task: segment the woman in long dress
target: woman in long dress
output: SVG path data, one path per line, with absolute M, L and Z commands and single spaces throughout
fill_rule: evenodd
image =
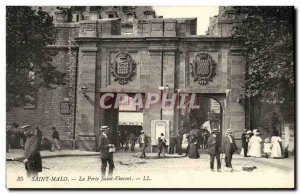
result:
M 248 155 L 252 157 L 261 157 L 262 155 L 262 151 L 261 147 L 262 141 L 261 137 L 259 137 L 260 132 L 259 134 L 256 129 L 254 130 L 253 131 L 254 135 L 250 138 L 249 143 L 249 150 Z
M 193 131 L 192 129 L 189 135 L 189 153 L 188 151 L 189 155 L 188 153 L 189 158 L 193 159 L 197 159 L 201 157 L 200 156 L 198 152 L 198 148 L 197 143 L 198 138 L 197 131 L 193 129 Z
M 271 151 L 271 157 L 274 158 L 281 158 L 283 157 L 281 144 L 282 140 L 278 135 L 278 132 L 275 132 L 271 139 L 272 146 Z

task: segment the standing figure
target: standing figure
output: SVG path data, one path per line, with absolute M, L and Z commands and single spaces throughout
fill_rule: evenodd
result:
M 260 134 L 257 129 L 254 129 L 253 132 L 254 135 L 250 138 L 249 143 L 249 150 L 248 155 L 252 157 L 261 157 L 262 155 L 262 140 L 260 136 L 258 135 Z
M 162 153 L 163 158 L 165 157 L 166 147 L 167 147 L 166 144 L 166 139 L 163 133 L 161 133 L 161 135 L 158 139 L 158 146 L 157 144 L 158 152 L 158 158 L 160 158 L 160 154 Z
M 106 174 L 107 162 L 109 166 L 108 174 L 108 177 L 112 177 L 113 173 L 114 166 L 113 155 L 114 149 L 110 149 L 115 147 L 110 141 L 107 134 L 109 129 L 108 126 L 101 126 L 100 131 L 101 129 L 102 133 L 100 136 L 99 141 L 99 145 L 101 164 L 101 174 L 102 178 L 104 178 Z
M 202 129 L 198 138 L 199 146 L 200 149 L 204 149 L 203 143 L 204 145 L 204 139 L 203 132 Z
M 208 139 L 208 143 L 207 141 L 208 147 L 208 152 L 210 155 L 210 167 L 211 171 L 214 171 L 214 160 L 216 157 L 217 163 L 217 171 L 220 172 L 221 172 L 221 163 L 220 159 L 221 145 L 221 141 L 220 137 L 218 133 L 218 129 L 214 129 L 213 128 L 212 133 Z
M 282 139 L 279 137 L 278 132 L 279 131 L 275 131 L 271 139 L 272 146 L 271 151 L 271 157 L 274 158 L 282 158 L 283 156 L 283 151 L 281 143 L 282 143 Z
M 134 152 L 135 145 L 136 139 L 136 137 L 134 133 L 131 133 L 129 137 L 130 142 L 131 152 Z
M 204 138 L 203 142 L 203 146 L 205 150 L 207 148 L 207 144 L 208 138 L 210 135 L 209 131 L 206 129 L 205 128 L 204 136 L 203 140 Z
M 177 145 L 177 140 L 174 134 L 173 133 L 170 139 L 170 143 L 169 147 L 170 145 L 169 150 L 169 154 L 174 154 L 176 143 Z
M 52 127 L 52 146 L 51 150 L 52 152 L 55 151 L 56 147 L 59 151 L 61 150 L 60 141 L 59 134 L 55 127 Z
M 11 131 L 11 139 L 10 144 L 12 149 L 19 149 L 21 148 L 20 141 L 20 135 L 21 137 L 20 131 L 18 127 L 19 126 L 18 124 L 14 122 L 12 125 L 13 125 L 13 129 Z
M 117 145 L 116 146 L 118 150 L 122 148 L 121 138 L 122 139 L 121 133 L 119 130 L 117 133 Z
M 188 154 L 189 158 L 193 159 L 197 159 L 201 157 L 200 156 L 198 152 L 198 148 L 197 143 L 198 137 L 196 132 L 194 129 L 190 132 L 189 137 L 189 143 Z M 195 131 L 193 134 L 193 130 Z
M 8 125 L 7 124 L 6 131 L 6 153 L 9 153 L 10 145 L 12 131 L 11 133 L 11 127 Z
M 227 133 L 225 137 L 224 138 L 223 147 L 223 151 L 225 154 L 225 158 L 226 166 L 229 171 L 233 171 L 232 166 L 232 162 L 231 164 L 232 158 L 233 153 L 237 151 L 237 147 L 235 142 L 235 138 L 232 135 L 232 131 L 231 129 L 227 129 L 226 132 Z
M 143 130 L 141 130 L 141 133 L 138 139 L 139 145 L 141 149 L 141 153 L 142 151 L 140 158 L 146 158 L 145 150 L 148 145 L 148 139 L 146 135 L 145 135 Z
M 26 136 L 26 140 L 24 148 L 24 158 L 23 163 L 25 164 L 25 168 L 27 173 L 27 177 L 29 178 L 33 177 L 37 177 L 39 172 L 42 172 L 42 161 L 41 156 L 39 150 L 39 141 L 37 135 L 36 135 L 34 130 L 32 129 L 30 125 L 25 125 L 20 128 L 23 129 L 24 129 L 24 135 Z
M 178 132 L 176 139 L 177 144 L 176 147 L 176 152 L 180 155 L 182 155 L 182 146 L 183 136 L 181 132 Z
M 264 144 L 263 149 L 263 151 L 266 157 L 266 158 L 270 158 L 271 156 L 271 151 L 272 153 L 271 149 L 272 145 L 270 139 L 271 138 L 265 138 L 264 142 L 263 146 Z
M 124 140 L 124 145 L 125 143 L 124 147 L 125 145 L 125 150 L 126 152 L 129 148 L 129 137 L 127 131 L 124 132 L 124 138 L 123 136 Z
M 248 131 L 249 130 L 245 129 L 241 136 L 242 144 L 242 148 L 244 156 L 245 157 L 247 157 L 248 149 L 249 138 Z

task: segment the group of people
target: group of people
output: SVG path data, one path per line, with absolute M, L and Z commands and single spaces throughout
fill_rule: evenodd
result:
M 221 172 L 221 159 L 220 155 L 224 152 L 225 156 L 226 170 L 232 171 L 232 155 L 238 150 L 231 129 L 226 129 L 226 134 L 223 140 L 223 145 L 218 129 L 213 129 L 207 140 L 207 149 L 210 156 L 210 167 L 213 172 L 214 170 L 214 161 L 217 160 L 217 171 Z M 24 158 L 23 163 L 25 164 L 25 168 L 29 177 L 35 176 L 42 171 L 42 160 L 40 154 L 42 139 L 42 133 L 37 126 L 35 129 L 29 125 L 23 125 L 20 129 L 26 138 L 24 146 Z M 187 141 L 186 154 L 189 158 L 196 159 L 200 157 L 198 150 L 200 147 L 198 139 L 200 135 L 198 129 L 192 129 L 189 134 L 184 134 L 178 132 L 177 136 L 171 134 L 169 148 L 169 153 L 174 154 L 175 149 L 178 154 L 182 154 L 184 148 L 183 143 Z M 102 177 L 105 177 L 107 165 L 108 167 L 108 176 L 112 176 L 114 167 L 113 154 L 116 150 L 116 146 L 112 143 L 111 132 L 108 126 L 100 126 L 101 133 L 99 139 L 99 146 L 101 162 L 101 173 Z M 256 157 L 261 157 L 262 141 L 260 134 L 257 130 L 249 131 L 250 130 L 245 131 L 242 135 L 242 142 L 243 152 L 247 158 L 249 156 Z M 269 143 L 266 139 L 264 145 L 264 150 L 269 157 L 278 158 L 282 157 L 281 139 L 276 132 Z M 142 129 L 138 138 L 136 139 L 135 135 L 128 139 L 133 146 L 137 142 L 141 150 L 140 158 L 146 158 L 146 149 L 149 144 L 149 139 Z M 167 149 L 167 141 L 163 133 L 161 133 L 159 138 L 157 147 L 158 151 L 158 157 L 164 156 Z M 61 149 L 59 142 L 59 134 L 55 127 L 52 127 L 52 135 L 53 141 L 52 146 L 52 150 L 56 148 Z
M 14 122 L 12 125 L 13 127 L 12 129 L 10 125 L 7 125 L 6 132 L 6 152 L 8 153 L 10 149 L 25 149 L 25 145 L 27 136 L 25 134 L 24 126 L 23 126 L 19 128 L 18 124 Z M 48 142 L 48 138 L 44 137 L 39 127 L 35 128 L 37 134 L 40 138 L 41 139 L 40 144 L 40 148 L 46 149 L 50 149 L 50 151 L 61 150 L 60 140 L 59 133 L 56 128 L 57 127 L 51 127 L 52 133 L 52 141 L 50 142 L 50 146 L 47 146 Z
M 12 125 L 12 127 L 9 125 L 7 126 L 6 131 L 6 141 L 7 145 L 6 149 L 8 153 L 9 149 L 9 148 L 14 149 L 24 149 L 25 141 L 26 141 L 26 137 L 21 129 L 20 129 L 18 124 L 14 122 Z
M 227 128 L 226 133 L 226 134 L 223 141 L 223 145 L 222 143 L 220 135 L 218 129 L 213 129 L 212 132 L 208 138 L 207 142 L 207 146 L 208 152 L 210 155 L 210 167 L 213 172 L 214 170 L 214 161 L 216 158 L 217 164 L 217 171 L 220 172 L 221 166 L 221 161 L 220 154 L 224 152 L 225 156 L 226 170 L 231 171 L 233 170 L 231 160 L 232 162 L 232 155 L 238 150 L 236 144 L 235 139 L 232 134 L 232 130 Z M 189 134 L 187 137 L 188 139 L 187 156 L 188 154 L 189 158 L 194 159 L 200 158 L 199 152 L 198 151 L 199 147 L 197 139 L 199 138 L 198 131 L 197 129 L 193 129 Z
M 43 143 L 43 138 L 42 131 L 37 127 L 35 128 L 29 125 L 23 125 L 20 129 L 18 123 L 13 123 L 13 130 L 8 124 L 7 129 L 7 137 L 6 142 L 7 140 L 6 150 L 8 154 L 9 149 L 17 149 L 24 148 L 24 160 L 22 161 L 25 165 L 25 169 L 27 173 L 27 177 L 37 177 L 38 173 L 42 171 L 42 159 L 40 153 L 42 149 Z M 51 151 L 55 151 L 55 149 L 61 150 L 59 134 L 55 127 L 52 127 L 52 140 Z
M 124 148 L 125 152 L 126 151 L 130 148 L 131 152 L 134 152 L 135 148 L 135 146 L 137 139 L 136 135 L 132 132 L 128 135 L 128 132 L 126 131 L 125 130 L 122 134 L 119 130 L 117 136 L 117 145 L 118 147 L 116 148 L 120 149 Z
M 260 136 L 260 132 L 256 129 L 253 130 L 253 131 L 245 129 L 243 133 L 242 134 L 242 149 L 241 153 L 246 157 L 262 157 L 264 156 L 268 158 L 282 158 L 283 156 L 282 140 L 279 135 L 278 131 L 274 131 L 273 136 L 270 138 L 268 137 L 263 140 Z

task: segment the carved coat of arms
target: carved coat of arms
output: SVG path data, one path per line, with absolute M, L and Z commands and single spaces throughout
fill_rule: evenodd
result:
M 124 85 L 128 83 L 130 81 L 132 81 L 132 79 L 136 74 L 136 63 L 132 58 L 130 54 L 126 52 L 119 52 L 116 56 L 116 57 L 111 63 L 111 73 L 114 78 L 114 81 L 119 81 L 119 84 Z
M 197 80 L 200 85 L 204 85 L 208 84 L 209 81 L 212 81 L 212 79 L 215 75 L 216 73 L 215 71 L 216 67 L 216 63 L 209 54 L 205 52 L 200 52 L 202 53 L 198 53 L 192 63 L 190 63 L 191 71 L 191 75 L 194 79 L 195 83 Z

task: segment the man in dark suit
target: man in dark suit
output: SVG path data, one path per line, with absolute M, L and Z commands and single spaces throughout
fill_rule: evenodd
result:
M 178 134 L 176 138 L 177 145 L 176 146 L 176 152 L 180 155 L 182 155 L 182 146 L 183 136 L 181 132 L 178 132 Z
M 148 139 L 146 135 L 145 135 L 143 130 L 141 130 L 141 133 L 138 139 L 139 145 L 141 149 L 142 153 L 140 157 L 141 158 L 146 158 L 145 150 L 148 145 Z
M 226 132 L 227 133 L 225 137 L 224 138 L 223 146 L 223 150 L 226 156 L 225 157 L 226 167 L 230 170 L 228 171 L 233 171 L 231 161 L 232 161 L 232 157 L 233 153 L 237 151 L 237 147 L 235 142 L 235 138 L 232 135 L 232 131 L 231 129 L 227 129 Z
M 244 157 L 247 157 L 248 147 L 249 140 L 249 136 L 247 132 L 247 129 L 245 129 L 241 136 L 242 142 L 242 146 L 244 154 Z
M 211 171 L 214 171 L 214 160 L 216 157 L 217 163 L 217 171 L 220 172 L 221 172 L 221 163 L 220 159 L 221 145 L 221 141 L 218 133 L 218 129 L 214 129 L 213 128 L 212 133 L 209 137 L 207 142 L 208 148 L 208 152 L 210 155 L 210 165 Z
M 174 154 L 175 147 L 177 143 L 177 140 L 174 134 L 173 133 L 170 139 L 169 152 L 169 154 Z
M 109 129 L 107 126 L 101 126 L 100 131 L 101 129 L 102 133 L 100 136 L 99 141 L 99 146 L 101 162 L 101 172 L 102 178 L 104 178 L 106 173 L 107 162 L 109 165 L 108 177 L 112 177 L 114 166 L 113 156 L 113 152 L 110 152 L 110 148 L 114 148 L 116 147 L 112 144 L 111 144 L 107 134 Z
M 42 161 L 41 156 L 39 150 L 39 141 L 37 136 L 35 132 L 30 125 L 25 125 L 20 128 L 24 130 L 24 134 L 26 137 L 26 141 L 24 147 L 24 158 L 23 163 L 25 164 L 25 168 L 27 173 L 27 177 L 29 178 L 33 177 L 37 177 L 39 172 L 42 172 Z

